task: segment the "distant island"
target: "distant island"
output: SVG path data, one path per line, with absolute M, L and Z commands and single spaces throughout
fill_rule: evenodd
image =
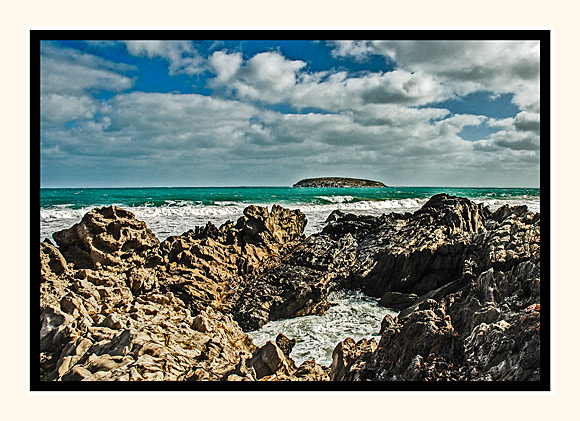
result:
M 371 180 L 339 177 L 322 177 L 320 178 L 312 178 L 300 180 L 300 181 L 293 185 L 293 187 L 387 187 L 386 185 L 380 182 Z

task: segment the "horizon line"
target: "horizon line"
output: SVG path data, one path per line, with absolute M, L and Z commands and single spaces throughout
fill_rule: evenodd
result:
M 299 188 L 313 188 L 311 187 L 295 187 L 291 185 L 210 185 L 184 186 L 180 185 L 176 186 L 159 185 L 141 186 L 133 186 L 130 185 L 126 186 L 55 186 L 47 187 L 40 186 L 40 189 L 125 189 L 141 189 L 164 188 L 274 188 L 278 187 Z M 351 188 L 428 188 L 451 188 L 490 189 L 540 189 L 540 186 L 535 187 L 527 186 L 464 186 L 434 185 L 387 185 L 384 187 L 316 187 L 319 188 L 334 188 L 338 189 Z

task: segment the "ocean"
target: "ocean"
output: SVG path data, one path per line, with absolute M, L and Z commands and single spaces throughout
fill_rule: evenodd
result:
M 169 236 L 182 234 L 195 226 L 204 225 L 209 221 L 218 226 L 230 220 L 235 222 L 242 214 L 245 207 L 252 204 L 271 207 L 274 203 L 292 209 L 299 209 L 305 214 L 308 221 L 305 231 L 306 235 L 314 234 L 322 229 L 329 214 L 336 208 L 348 213 L 378 215 L 393 212 L 415 212 L 432 196 L 441 192 L 465 197 L 488 206 L 493 210 L 505 204 L 514 205 L 527 205 L 531 211 L 540 212 L 540 188 L 453 188 L 431 187 L 343 188 L 244 187 L 209 187 L 167 188 L 70 188 L 52 189 L 44 188 L 40 190 L 40 240 L 51 238 L 54 232 L 68 228 L 80 221 L 85 213 L 96 207 L 115 205 L 122 207 L 134 213 L 138 219 L 143 220 L 161 241 Z M 291 355 L 299 364 L 305 360 L 315 358 L 317 362 L 326 365 L 330 365 L 332 351 L 338 342 L 349 336 L 356 340 L 378 335 L 381 321 L 385 314 L 397 314 L 378 305 L 378 300 L 356 292 L 335 292 L 331 298 L 335 305 L 323 316 L 309 316 L 288 320 L 270 322 L 257 331 L 248 333 L 257 345 L 262 345 L 269 340 L 273 340 L 280 332 L 291 338 L 298 341 Z
M 352 213 L 377 215 L 393 212 L 412 212 L 418 209 L 434 194 L 443 193 L 466 197 L 476 202 L 482 202 L 494 209 L 504 204 L 526 204 L 532 211 L 540 212 L 540 190 L 525 188 L 456 188 L 422 187 L 352 188 L 241 187 L 213 187 L 177 188 L 161 188 L 73 188 L 51 189 L 44 188 L 40 190 L 40 240 L 51 237 L 54 232 L 67 228 L 80 221 L 84 214 L 95 207 L 117 205 L 133 212 L 137 218 L 144 221 L 161 241 L 172 235 L 179 235 L 198 225 L 204 225 L 209 221 L 219 226 L 228 220 L 236 221 L 242 214 L 244 208 L 251 204 L 270 206 L 276 204 L 293 209 L 301 209 L 306 215 L 308 221 L 305 231 L 307 235 L 320 231 L 328 215 L 336 209 Z

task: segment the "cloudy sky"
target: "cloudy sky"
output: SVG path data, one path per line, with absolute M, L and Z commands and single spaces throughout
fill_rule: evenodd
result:
M 41 41 L 40 55 L 40 135 L 41 187 L 190 186 L 265 186 L 290 185 L 304 177 L 339 176 L 375 179 L 393 186 L 434 186 L 539 187 L 540 151 L 539 42 L 529 41 L 478 42 L 440 41 L 183 41 Z

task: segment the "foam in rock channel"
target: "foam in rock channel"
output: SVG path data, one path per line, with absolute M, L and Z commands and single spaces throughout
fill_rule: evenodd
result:
M 260 329 L 249 333 L 248 334 L 257 346 L 262 346 L 268 341 L 274 341 L 278 334 L 282 333 L 289 338 L 297 339 L 291 354 L 297 365 L 314 358 L 317 363 L 328 366 L 332 363 L 332 353 L 337 344 L 346 337 L 350 337 L 357 341 L 364 338 L 369 339 L 375 337 L 378 341 L 381 322 L 386 314 L 396 315 L 397 313 L 378 305 L 378 299 L 366 296 L 360 292 L 348 291 L 332 292 L 328 300 L 334 303 L 322 316 L 315 315 L 269 322 Z

